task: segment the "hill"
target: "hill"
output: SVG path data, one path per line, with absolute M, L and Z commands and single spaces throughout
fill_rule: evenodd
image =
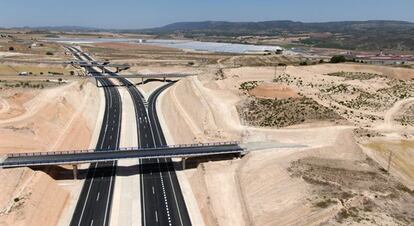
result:
M 190 38 L 208 36 L 243 36 L 250 35 L 273 36 L 281 36 L 286 37 L 294 35 L 307 35 L 307 38 L 300 40 L 301 44 L 320 47 L 350 49 L 371 50 L 389 49 L 403 51 L 414 51 L 414 23 L 402 21 L 387 21 L 383 20 L 369 21 L 352 21 L 332 22 L 308 23 L 289 21 L 242 22 L 209 21 L 199 22 L 183 22 L 170 24 L 162 27 L 149 29 L 139 30 L 140 32 L 163 35 L 178 33 Z

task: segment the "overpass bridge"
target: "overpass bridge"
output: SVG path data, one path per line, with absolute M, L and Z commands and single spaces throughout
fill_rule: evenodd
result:
M 94 61 L 90 62 L 78 61 L 73 61 L 69 62 L 65 62 L 65 64 L 71 64 L 72 66 L 87 67 L 98 67 L 101 71 L 101 73 L 105 73 L 107 70 L 104 68 L 107 67 L 115 68 L 117 73 L 121 72 L 121 71 L 129 69 L 131 66 L 127 64 L 115 64 L 107 62 L 100 62 Z
M 186 144 L 180 145 L 172 145 L 150 148 L 122 148 L 118 150 L 102 150 L 96 151 L 95 149 L 70 151 L 54 152 L 28 153 L 24 153 L 8 154 L 4 160 L 0 164 L 1 168 L 29 167 L 34 166 L 59 165 L 73 165 L 75 178 L 77 174 L 77 164 L 111 161 L 114 161 L 124 159 L 148 159 L 171 158 L 182 158 L 183 169 L 185 169 L 185 160 L 190 157 L 215 156 L 233 154 L 240 156 L 245 154 L 245 150 L 236 142 L 222 142 L 220 143 Z
M 181 78 L 190 76 L 194 76 L 194 74 L 174 73 L 164 73 L 144 74 L 139 74 L 141 73 L 135 74 L 121 75 L 115 74 L 109 71 L 107 71 L 108 73 L 93 72 L 89 72 L 90 76 L 88 77 L 93 78 L 95 78 L 95 82 L 97 87 L 102 87 L 105 85 L 99 85 L 98 83 L 98 79 L 101 78 L 125 78 L 123 79 L 130 78 L 141 78 L 141 83 L 143 84 L 146 82 L 143 80 L 149 81 L 154 80 L 166 82 L 169 81 L 173 81 L 169 79 L 174 78 Z M 116 86 L 125 86 L 123 85 L 113 85 Z

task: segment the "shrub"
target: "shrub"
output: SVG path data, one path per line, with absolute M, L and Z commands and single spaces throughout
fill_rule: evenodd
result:
M 335 55 L 337 56 L 333 56 L 330 61 L 330 63 L 339 63 L 346 62 L 346 60 L 345 56 L 341 55 Z

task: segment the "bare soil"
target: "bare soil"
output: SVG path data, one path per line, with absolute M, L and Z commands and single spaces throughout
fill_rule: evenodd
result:
M 270 83 L 263 83 L 250 90 L 249 93 L 251 95 L 258 98 L 275 99 L 280 99 L 295 98 L 299 97 L 298 93 L 288 86 Z

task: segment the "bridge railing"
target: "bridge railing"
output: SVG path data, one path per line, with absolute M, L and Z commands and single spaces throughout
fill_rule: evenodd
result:
M 42 152 L 37 152 L 19 153 L 15 153 L 7 154 L 7 158 L 19 157 L 32 156 L 41 156 L 62 155 L 78 154 L 85 153 L 92 153 L 96 151 L 104 152 L 123 151 L 141 151 L 145 150 L 147 151 L 152 150 L 156 150 L 166 148 L 176 148 L 199 147 L 207 147 L 231 145 L 237 145 L 240 143 L 236 141 L 229 141 L 227 142 L 218 142 L 202 143 L 188 144 L 166 145 L 153 147 L 149 148 L 137 147 L 130 147 L 114 149 L 97 149 L 75 150 L 64 151 Z

